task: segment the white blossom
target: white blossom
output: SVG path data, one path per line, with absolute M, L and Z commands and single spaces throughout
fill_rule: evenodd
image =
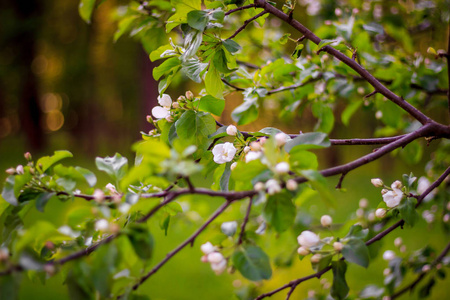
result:
M 289 172 L 290 167 L 288 163 L 286 162 L 279 162 L 275 167 L 275 172 L 278 174 L 285 174 Z
M 373 178 L 372 180 L 371 178 L 371 183 L 376 187 L 382 187 L 384 185 L 383 181 L 379 178 Z
M 396 257 L 395 253 L 391 250 L 386 250 L 383 254 L 383 259 L 387 261 L 389 261 L 395 258 Z
M 320 220 L 321 223 L 323 227 L 327 227 L 331 225 L 332 224 L 332 220 L 331 216 L 327 215 L 323 215 Z
M 227 262 L 224 258 L 221 262 L 217 263 L 211 263 L 211 266 L 212 270 L 217 274 L 215 275 L 220 275 L 222 273 L 226 270 Z
M 311 262 L 314 263 L 319 263 L 322 258 L 322 255 L 318 253 L 316 254 L 314 254 L 311 258 Z
M 170 123 L 172 123 L 174 120 L 173 116 L 169 114 L 165 116 L 166 121 Z
M 170 115 L 170 110 L 166 108 L 159 106 L 154 106 L 152 110 L 152 114 L 155 118 L 160 119 L 166 118 L 166 117 Z
M 250 142 L 250 147 L 252 151 L 260 151 L 261 149 L 261 144 L 259 142 L 255 141 L 251 143 Z
M 391 185 L 392 191 L 389 191 L 382 195 L 383 199 L 383 200 L 390 209 L 399 205 L 403 197 L 403 192 L 398 188 L 401 187 L 401 184 L 398 180 Z
M 163 94 L 162 96 L 158 96 L 158 102 L 160 105 L 161 106 L 165 108 L 170 109 L 171 105 L 172 105 L 172 101 L 171 97 L 167 94 Z
M 208 242 L 204 244 L 202 244 L 200 248 L 202 252 L 206 255 L 207 255 L 215 251 L 215 247 L 210 243 L 212 242 Z
M 277 180 L 273 179 L 269 179 L 266 183 L 265 185 L 267 189 L 267 193 L 270 195 L 276 194 L 277 193 L 281 191 L 281 187 L 278 182 Z
M 226 133 L 231 136 L 236 136 L 237 132 L 237 130 L 236 126 L 232 125 L 229 125 L 226 130 Z
M 219 263 L 224 260 L 224 259 L 223 255 L 219 252 L 212 252 L 207 255 L 208 261 L 209 262 L 213 264 L 215 264 Z
M 111 183 L 109 183 L 104 187 L 109 190 L 111 194 L 116 194 L 118 193 L 115 186 Z
M 320 242 L 320 239 L 318 235 L 311 231 L 306 230 L 308 231 L 303 231 L 297 238 L 297 240 L 300 246 L 302 246 L 308 248 L 315 246 Z
M 367 208 L 369 204 L 368 200 L 365 198 L 361 198 L 363 199 L 360 199 L 359 203 L 359 207 L 365 209 L 363 208 Z
M 425 177 L 421 176 L 418 180 L 417 192 L 420 196 L 422 194 L 429 188 L 431 184 L 429 180 Z M 435 192 L 433 191 L 426 196 L 425 196 L 424 200 L 427 202 L 433 198 L 435 194 Z
M 105 219 L 101 219 L 97 221 L 96 221 L 95 225 L 95 229 L 98 231 L 104 231 L 108 230 L 109 226 L 109 222 Z
M 212 152 L 214 156 L 213 160 L 217 163 L 221 164 L 232 161 L 236 153 L 236 149 L 232 143 L 228 142 L 225 143 L 216 145 L 213 149 Z
M 261 152 L 251 151 L 250 151 L 246 154 L 245 158 L 246 162 L 247 163 L 251 161 L 256 160 L 260 158 L 261 158 L 262 154 Z
M 121 212 L 123 214 L 129 213 L 127 212 L 130 210 L 131 206 L 129 203 L 125 203 L 121 204 L 118 208 L 119 212 Z

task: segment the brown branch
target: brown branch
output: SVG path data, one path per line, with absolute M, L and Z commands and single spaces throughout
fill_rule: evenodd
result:
M 189 244 L 192 244 L 199 234 L 213 221 L 222 213 L 226 210 L 226 208 L 234 201 L 230 200 L 232 201 L 227 201 L 217 209 L 205 223 L 195 232 L 192 235 L 176 248 L 167 254 L 165 258 L 162 260 L 154 267 L 144 276 L 140 278 L 138 283 L 133 286 L 133 290 L 138 289 L 140 285 L 141 285 L 150 277 L 155 273 L 176 254 Z M 123 296 L 119 296 L 117 298 L 119 299 Z
M 237 36 L 240 32 L 246 28 L 246 26 L 255 20 L 267 13 L 269 13 L 266 11 L 264 11 L 260 13 L 249 19 L 244 22 L 244 24 L 240 27 L 229 37 L 226 39 L 232 39 Z
M 395 293 L 390 297 L 391 300 L 396 298 L 408 291 L 412 292 L 415 287 L 429 272 L 430 271 L 426 272 L 423 272 L 411 283 L 402 289 Z M 442 260 L 450 250 L 450 241 L 447 245 L 436 259 L 430 264 L 430 268 L 434 267 L 442 261 Z
M 247 9 L 254 7 L 255 7 L 255 4 L 250 4 L 248 5 L 242 6 L 235 9 L 232 9 L 226 12 L 225 15 L 226 16 L 227 16 L 235 12 Z
M 430 118 L 418 110 L 413 106 L 387 88 L 370 73 L 355 61 L 348 57 L 344 54 L 330 46 L 326 46 L 321 49 L 327 52 L 335 57 L 347 65 L 354 70 L 370 84 L 381 94 L 396 104 L 411 115 L 413 117 L 423 124 L 425 124 L 430 121 Z M 268 12 L 282 20 L 303 34 L 308 39 L 318 45 L 322 40 L 311 31 L 296 20 L 291 18 L 285 13 L 263 0 L 255 0 L 256 6 L 263 8 L 265 12 Z
M 331 265 L 322 270 L 318 272 L 312 274 L 292 281 L 274 290 L 260 295 L 254 300 L 260 300 L 266 297 L 269 297 L 283 290 L 288 288 L 293 289 L 301 283 L 308 280 L 315 278 L 319 278 L 325 273 L 332 269 Z M 434 182 L 419 196 L 419 200 L 416 206 L 417 207 L 425 197 L 441 184 L 450 173 L 450 165 L 443 174 Z M 381 239 L 388 234 L 398 227 L 404 225 L 404 220 L 402 219 L 391 226 L 385 230 L 381 232 L 371 239 L 365 243 L 367 246 Z
M 221 79 L 223 83 L 230 87 L 231 87 L 236 90 L 239 91 L 245 91 L 245 88 L 242 88 L 232 84 L 226 80 L 222 78 L 223 79 Z
M 448 74 L 449 88 L 447 91 L 448 100 L 448 104 L 449 116 L 450 114 L 450 22 L 449 20 L 448 31 L 448 36 L 447 57 L 446 56 L 447 62 L 447 68 Z
M 246 211 L 246 215 L 245 216 L 242 224 L 241 229 L 238 240 L 237 245 L 241 245 L 242 244 L 245 233 L 245 229 L 246 225 L 248 222 L 250 213 L 252 206 L 253 201 L 253 197 L 250 197 L 249 199 L 249 203 Z

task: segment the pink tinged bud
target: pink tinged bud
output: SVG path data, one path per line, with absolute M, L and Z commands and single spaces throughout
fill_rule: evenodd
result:
M 300 246 L 303 246 L 307 248 L 310 248 L 317 245 L 320 241 L 320 240 L 319 236 L 312 232 L 307 230 L 308 231 L 303 231 L 297 238 L 297 240 Z
M 402 183 L 398 180 L 397 180 L 393 182 L 391 186 L 392 189 L 401 189 L 402 187 Z
M 380 119 L 384 116 L 383 115 L 382 111 L 377 111 L 375 114 L 375 118 L 379 120 Z
M 275 135 L 275 139 L 277 146 L 279 146 L 280 147 L 285 145 L 288 139 L 288 135 L 287 135 L 284 133 L 280 132 Z
M 400 247 L 401 246 L 403 242 L 401 237 L 397 237 L 394 241 L 394 245 L 397 247 Z
M 261 144 L 258 142 L 255 141 L 251 143 L 250 146 L 251 150 L 254 151 L 260 151 L 261 149 Z
M 186 97 L 182 95 L 178 97 L 177 101 L 183 103 L 186 101 Z
M 332 224 L 332 220 L 331 216 L 327 215 L 323 215 L 320 220 L 321 223 L 323 227 L 328 227 Z
M 6 248 L 0 248 L 0 262 L 3 261 L 4 261 L 8 260 L 9 256 L 9 250 Z
M 387 275 L 391 274 L 391 272 L 390 268 L 385 268 L 383 271 L 383 275 L 385 276 L 389 276 Z
M 149 115 L 146 116 L 146 121 L 149 123 L 153 123 L 153 121 L 152 117 Z
M 249 146 L 245 146 L 243 151 L 245 152 L 243 153 L 248 153 L 251 149 Z
M 373 178 L 372 180 L 371 178 L 371 183 L 376 187 L 382 187 L 384 184 L 382 180 L 378 178 Z
M 18 165 L 16 168 L 16 172 L 19 174 L 24 174 L 24 167 L 22 165 Z
M 394 252 L 390 250 L 388 250 L 384 252 L 383 255 L 383 259 L 387 261 L 389 261 L 395 258 L 396 256 Z
M 209 262 L 208 261 L 207 255 L 203 255 L 201 258 L 201 262 L 205 263 Z
M 10 175 L 14 175 L 16 173 L 16 169 L 14 168 L 9 168 L 5 170 L 6 173 Z
M 431 266 L 427 264 L 428 265 L 424 265 L 422 268 L 422 272 L 424 272 L 425 273 L 430 271 L 431 270 Z
M 32 157 L 30 152 L 26 152 L 24 155 L 25 159 L 29 161 L 31 161 Z
M 180 106 L 178 102 L 173 102 L 172 105 L 173 108 L 176 109 L 180 108 Z
M 231 171 L 233 171 L 236 167 L 237 166 L 237 162 L 233 162 L 230 167 Z
M 381 219 L 385 217 L 387 212 L 386 209 L 380 208 L 378 209 L 377 209 L 375 213 L 376 217 Z
M 237 132 L 237 128 L 233 125 L 229 125 L 226 130 L 226 133 L 231 136 L 236 136 Z
M 105 197 L 105 195 L 103 191 L 99 189 L 96 189 L 93 194 L 93 197 L 96 202 L 100 203 L 104 201 Z
M 227 266 L 227 261 L 224 259 L 218 263 L 211 263 L 211 266 L 212 270 L 217 274 L 215 275 L 219 275 L 225 271 Z
M 298 248 L 297 251 L 299 255 L 305 256 L 309 254 L 310 252 L 308 248 L 302 246 Z
M 165 118 L 167 122 L 171 123 L 175 120 L 174 119 L 172 115 L 168 114 Z
M 224 259 L 223 255 L 221 253 L 217 252 L 212 252 L 207 255 L 208 261 L 209 262 L 213 264 L 216 264 L 222 262 Z
M 285 174 L 289 172 L 290 167 L 288 163 L 286 162 L 280 162 L 282 163 L 278 163 L 275 167 L 275 170 L 277 174 Z
M 340 242 L 334 242 L 333 245 L 334 250 L 340 252 L 343 248 L 343 244 Z
M 399 250 L 400 250 L 401 253 L 405 253 L 407 249 L 405 245 L 402 245 Z
M 367 199 L 363 198 L 359 201 L 359 207 L 365 209 L 363 208 L 367 208 L 369 205 L 369 203 Z
M 356 210 L 356 216 L 359 218 L 363 218 L 364 216 L 364 210 L 360 208 Z
M 207 255 L 215 251 L 216 250 L 214 246 L 209 242 L 208 242 L 204 244 L 202 244 L 200 248 L 203 253 Z
M 370 212 L 367 217 L 368 221 L 373 222 L 375 219 L 375 214 L 376 213 Z
M 297 190 L 298 186 L 297 182 L 293 179 L 289 179 L 286 184 L 286 188 L 290 191 L 294 191 Z
M 260 192 L 264 191 L 265 189 L 265 187 L 264 183 L 260 182 L 257 182 L 254 186 L 255 191 Z
M 56 273 L 56 269 L 54 265 L 52 264 L 45 264 L 43 268 L 43 269 L 48 275 L 52 276 Z
M 278 181 L 274 179 L 270 179 L 266 182 L 265 187 L 267 188 L 267 192 L 269 195 L 273 195 L 280 192 L 281 191 L 281 187 L 278 182 Z
M 319 263 L 322 258 L 322 255 L 320 254 L 314 254 L 311 258 L 311 263 Z
M 446 223 L 448 223 L 450 220 L 450 214 L 445 214 L 443 218 L 443 222 Z
M 186 94 L 186 98 L 189 100 L 192 100 L 194 98 L 194 94 L 190 91 L 186 91 L 185 96 Z
M 267 139 L 266 137 L 261 137 L 259 140 L 260 145 L 264 145 L 266 143 Z

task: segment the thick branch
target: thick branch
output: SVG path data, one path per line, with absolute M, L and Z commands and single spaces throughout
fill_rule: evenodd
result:
M 353 69 L 369 83 L 375 88 L 375 90 L 399 106 L 424 125 L 431 120 L 428 117 L 403 99 L 403 98 L 397 95 L 388 89 L 370 73 L 355 61 L 345 55 L 339 51 L 330 46 L 326 46 L 321 50 L 327 52 L 335 57 Z M 321 43 L 321 39 L 308 29 L 296 20 L 292 19 L 290 16 L 263 0 L 255 0 L 255 4 L 259 7 L 264 8 L 265 12 L 270 13 L 287 23 L 300 32 L 308 39 L 317 44 Z

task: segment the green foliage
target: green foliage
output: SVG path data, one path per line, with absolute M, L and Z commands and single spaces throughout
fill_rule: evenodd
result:
M 233 264 L 238 271 L 246 278 L 253 281 L 257 281 L 271 278 L 272 272 L 270 265 L 269 258 L 265 252 L 260 248 L 256 246 L 248 245 L 242 245 L 238 250 L 234 252 L 232 258 Z

